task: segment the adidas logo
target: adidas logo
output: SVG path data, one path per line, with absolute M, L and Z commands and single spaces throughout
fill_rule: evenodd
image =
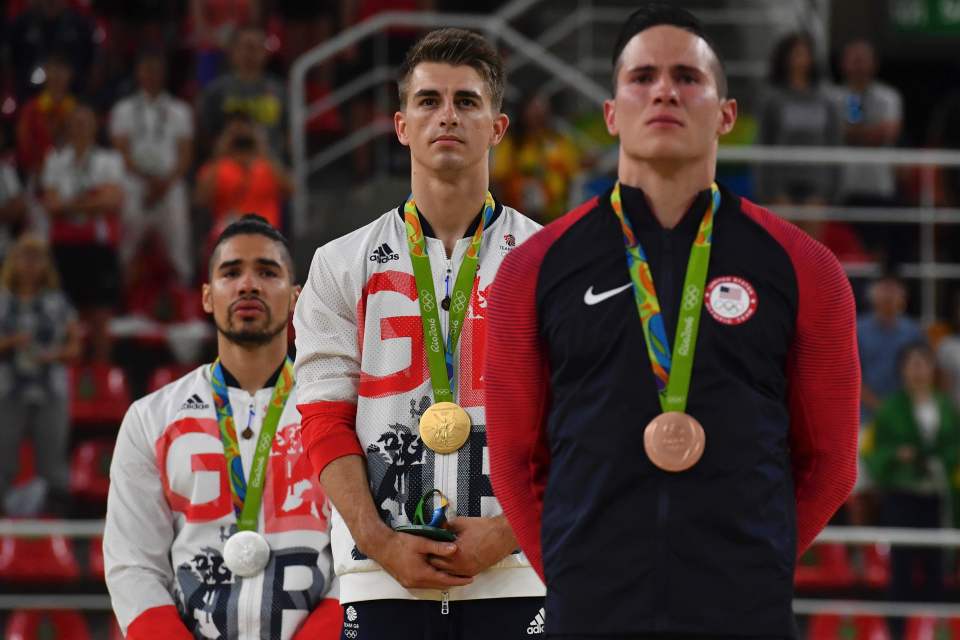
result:
M 542 606 L 535 617 L 529 624 L 526 631 L 527 635 L 541 635 L 545 633 L 545 610 Z
M 370 255 L 369 260 L 380 264 L 384 264 L 390 261 L 400 260 L 399 254 L 395 253 L 387 243 L 383 243 Z
M 186 400 L 181 407 L 180 410 L 204 410 L 209 408 L 209 406 L 198 394 L 194 394 Z

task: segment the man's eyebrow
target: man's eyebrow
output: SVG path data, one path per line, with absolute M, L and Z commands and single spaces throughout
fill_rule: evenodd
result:
M 436 97 L 440 95 L 439 91 L 435 89 L 421 89 L 414 93 L 414 97 Z
M 253 260 L 257 265 L 278 268 L 282 268 L 282 264 L 276 260 L 270 258 L 260 257 Z M 228 260 L 221 263 L 217 266 L 217 270 L 224 270 L 243 265 L 243 259 L 234 259 L 232 260 Z
M 669 66 L 671 70 L 692 73 L 702 74 L 705 72 L 696 66 L 681 63 Z M 632 73 L 649 72 L 657 70 L 659 67 L 652 64 L 647 64 L 645 65 L 638 65 L 628 69 L 627 73 Z
M 282 264 L 274 259 L 266 258 L 257 258 L 255 262 L 259 265 L 273 267 L 278 268 L 282 268 Z
M 218 271 L 227 269 L 238 266 L 242 265 L 242 260 L 240 259 L 231 260 L 225 261 L 216 266 Z
M 461 98 L 465 97 L 469 97 L 477 99 L 482 101 L 482 96 L 478 91 L 472 90 L 463 89 L 455 91 L 455 97 Z

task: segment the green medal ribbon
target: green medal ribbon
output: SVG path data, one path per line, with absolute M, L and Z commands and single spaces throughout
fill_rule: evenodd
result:
M 294 385 L 294 373 L 292 361 L 286 359 L 274 389 L 255 449 L 249 480 L 245 480 L 235 423 L 221 362 L 218 358 L 211 367 L 211 383 L 220 432 L 227 464 L 234 510 L 237 518 L 238 530 L 256 531 L 258 527 L 258 518 L 265 481 L 266 467 L 275 433 L 288 397 Z
M 712 183 L 710 203 L 700 223 L 697 235 L 692 246 L 684 280 L 680 310 L 672 355 L 664 324 L 661 310 L 648 260 L 623 210 L 619 182 L 617 182 L 610 197 L 611 206 L 620 223 L 624 238 L 628 268 L 632 281 L 635 300 L 641 321 L 650 361 L 656 380 L 662 412 L 685 412 L 688 396 L 711 249 L 714 218 L 720 206 L 721 198 L 717 183 Z
M 463 257 L 450 300 L 448 340 L 444 345 L 432 272 L 418 210 L 412 197 L 404 204 L 404 214 L 408 243 L 418 294 L 418 299 L 423 327 L 424 341 L 435 403 L 444 402 L 454 402 L 452 383 L 454 375 L 453 359 L 466 316 L 474 286 L 474 280 L 477 272 L 483 232 L 491 220 L 495 205 L 492 196 L 488 190 L 485 199 L 482 218 Z

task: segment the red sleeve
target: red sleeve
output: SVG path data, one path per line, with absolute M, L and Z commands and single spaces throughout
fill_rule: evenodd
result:
M 365 455 L 357 437 L 355 427 L 357 406 L 348 402 L 320 401 L 312 403 L 296 405 L 301 414 L 301 441 L 315 472 L 319 476 L 325 467 L 335 459 L 349 455 Z
M 151 640 L 162 637 L 166 640 L 194 640 L 194 636 L 188 630 L 180 618 L 175 605 L 164 605 L 147 609 L 131 622 L 127 629 L 126 640 Z
M 850 494 L 856 479 L 857 441 L 859 428 L 860 372 L 857 348 L 855 304 L 849 282 L 839 263 L 829 250 L 797 228 L 756 205 L 743 201 L 744 212 L 767 230 L 784 248 L 792 260 L 798 287 L 798 306 L 795 335 L 788 361 L 788 370 L 791 452 L 796 502 L 798 555 L 803 553 Z
M 541 553 L 540 534 L 543 499 L 549 465 L 549 452 L 546 436 L 546 422 L 550 401 L 548 361 L 540 340 L 536 299 L 537 283 L 543 259 L 553 242 L 571 225 L 596 206 L 594 199 L 537 233 L 508 255 L 499 269 L 488 301 L 487 316 L 487 349 L 485 369 L 487 434 L 493 489 L 520 545 L 542 580 L 544 575 Z
M 303 624 L 294 635 L 292 640 L 339 640 L 341 636 L 343 621 L 342 607 L 337 599 L 325 598 L 310 614 Z

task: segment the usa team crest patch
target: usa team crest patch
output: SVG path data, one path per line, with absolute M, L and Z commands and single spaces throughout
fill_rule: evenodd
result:
M 728 325 L 739 325 L 750 319 L 756 311 L 757 305 L 757 297 L 753 286 L 747 281 L 741 278 L 733 276 L 723 276 L 713 279 L 708 285 L 705 292 L 705 305 L 711 316 L 720 323 Z

